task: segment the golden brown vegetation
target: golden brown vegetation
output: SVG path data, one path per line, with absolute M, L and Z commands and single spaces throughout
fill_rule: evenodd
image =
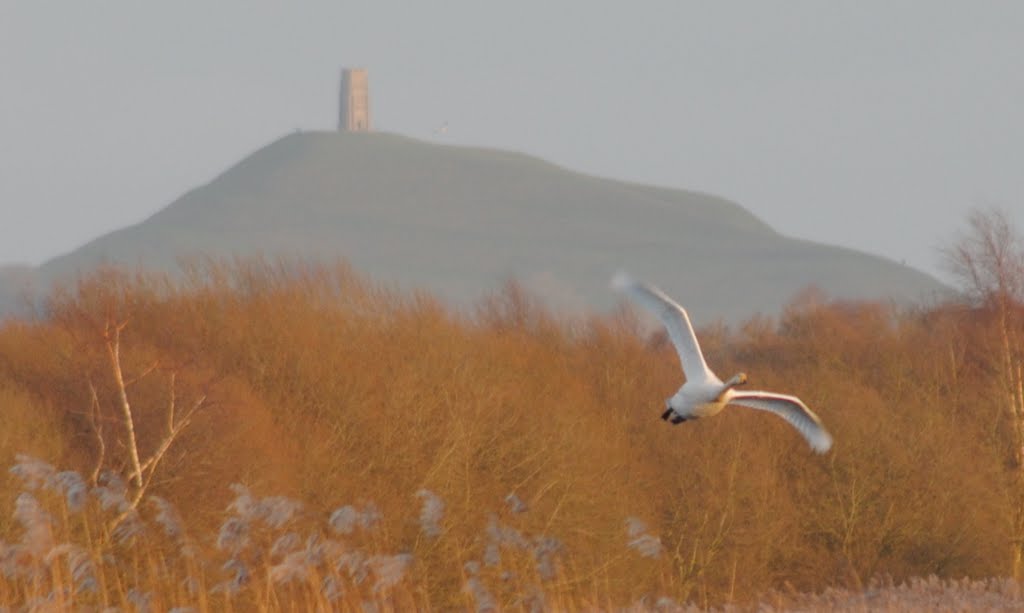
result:
M 369 600 L 390 608 L 479 608 L 488 595 L 503 609 L 531 608 L 530 594 L 556 609 L 605 608 L 664 597 L 701 606 L 751 602 L 773 590 L 816 592 L 832 587 L 860 588 L 876 577 L 1002 578 L 1014 572 L 1019 467 L 999 348 L 1008 330 L 1023 339 L 1021 304 L 951 303 L 904 312 L 881 304 L 829 302 L 811 291 L 798 298 L 776 322 L 759 317 L 734 330 L 719 326 L 698 331 L 709 360 L 722 373 L 746 370 L 756 386 L 796 393 L 818 412 L 837 440 L 832 453 L 818 457 L 782 419 L 733 408 L 715 419 L 671 427 L 656 418 L 682 376 L 664 335 L 646 336 L 630 313 L 560 321 L 512 285 L 466 314 L 450 311 L 428 295 L 399 293 L 357 277 L 349 268 L 247 261 L 196 266 L 183 282 L 103 271 L 54 296 L 38 321 L 7 321 L 0 330 L 0 466 L 14 466 L 22 453 L 79 473 L 93 492 L 115 473 L 125 482 L 124 507 L 105 511 L 92 493 L 84 511 L 73 512 L 59 494 L 41 487 L 31 495 L 52 518 L 52 543 L 77 542 L 97 576 L 95 589 L 59 596 L 94 605 L 128 606 L 143 596 L 157 610 L 188 604 L 202 610 L 330 607 L 321 584 L 338 569 L 281 582 L 282 553 L 246 557 L 250 579 L 233 599 L 213 587 L 233 577 L 223 527 L 244 487 L 256 497 L 285 496 L 303 506 L 279 531 L 250 529 L 255 551 L 266 551 L 287 531 L 341 541 L 328 520 L 341 505 L 380 509 L 380 525 L 347 538 L 345 550 L 410 555 L 401 586 L 359 586 L 350 576 L 335 607 L 356 609 Z M 48 555 L 31 581 L 0 574 L 0 605 L 23 603 L 73 583 L 67 549 L 64 557 Z M 26 523 L 6 510 L 26 509 L 24 477 L 0 474 L 0 544 L 12 565 L 32 552 L 3 545 L 25 538 Z M 184 557 L 182 540 L 152 530 L 126 541 L 114 534 L 130 510 L 155 526 L 159 504 L 143 504 L 156 495 L 177 509 L 197 555 Z M 445 505 L 436 535 L 423 528 L 420 490 L 435 493 Z M 661 547 L 626 546 L 644 530 L 629 518 L 640 518 Z M 515 514 L 504 500 L 513 492 L 529 509 Z M 196 406 L 188 425 L 169 436 L 187 409 Z M 504 539 L 499 565 L 488 547 Z M 134 427 L 138 461 L 133 458 L 129 420 Z

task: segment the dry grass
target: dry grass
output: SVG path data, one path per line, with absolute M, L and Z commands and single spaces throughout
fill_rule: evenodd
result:
M 546 313 L 512 284 L 470 313 L 453 313 L 428 296 L 400 293 L 364 280 L 347 268 L 249 261 L 198 265 L 183 283 L 106 271 L 54 295 L 43 318 L 0 327 L 1 460 L 13 466 L 20 452 L 78 472 L 89 495 L 79 511 L 55 485 L 32 488 L 15 474 L 0 475 L 0 502 L 20 515 L 0 514 L 5 560 L 34 570 L 0 577 L 0 607 L 51 599 L 76 605 L 214 610 L 397 609 L 531 609 L 536 602 L 557 611 L 655 606 L 660 597 L 697 607 L 752 606 L 772 591 L 823 596 L 764 600 L 778 607 L 852 609 L 873 593 L 863 588 L 872 577 L 889 576 L 894 584 L 874 591 L 888 598 L 914 577 L 939 577 L 910 584 L 909 592 L 945 590 L 1010 599 L 1016 586 L 949 583 L 950 579 L 1006 576 L 1010 565 L 1012 453 L 987 357 L 985 314 L 953 305 L 905 314 L 875 304 L 835 304 L 805 295 L 777 322 L 754 320 L 735 333 L 721 327 L 699 331 L 710 361 L 723 373 L 744 369 L 759 387 L 796 392 L 818 411 L 837 439 L 833 453 L 817 457 L 782 420 L 741 410 L 674 428 L 657 419 L 663 401 L 680 383 L 674 354 L 661 335 L 646 341 L 630 313 L 565 321 Z M 170 391 L 181 404 L 203 396 L 210 400 L 170 448 L 138 510 L 142 532 L 123 542 L 113 533 L 119 502 L 102 509 L 100 474 L 127 480 L 129 464 L 113 378 L 99 331 L 109 321 L 125 321 L 121 356 L 143 456 L 161 443 Z M 46 530 L 25 524 L 33 509 L 49 523 L 49 549 L 24 547 Z M 90 560 L 96 589 L 81 590 L 83 560 Z M 282 524 L 266 523 L 274 505 L 293 511 Z M 378 515 L 372 526 L 346 533 L 337 527 Z M 166 534 L 168 518 L 177 515 L 182 528 Z M 246 545 L 231 549 L 232 529 Z M 529 510 L 516 514 L 509 495 Z

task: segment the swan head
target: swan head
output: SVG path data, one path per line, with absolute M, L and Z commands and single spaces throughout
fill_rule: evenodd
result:
M 741 372 L 735 375 L 726 383 L 726 387 L 730 388 L 748 383 L 747 382 L 748 378 L 746 373 Z

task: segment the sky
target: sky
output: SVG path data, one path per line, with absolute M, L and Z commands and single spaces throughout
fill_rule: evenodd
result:
M 818 0 L 693 2 L 685 0 L 635 2 L 522 0 L 507 2 L 439 0 L 424 2 L 311 0 L 293 3 L 231 0 L 148 3 L 125 0 L 64 1 L 0 0 L 0 263 L 41 263 L 115 229 L 137 223 L 253 152 L 293 130 L 335 130 L 340 68 L 368 68 L 373 128 L 422 139 L 521 151 L 585 173 L 713 193 L 736 201 L 783 234 L 875 253 L 944 278 L 939 248 L 953 241 L 971 207 L 1001 207 L 1024 230 L 1024 3 L 1016 1 L 874 0 Z

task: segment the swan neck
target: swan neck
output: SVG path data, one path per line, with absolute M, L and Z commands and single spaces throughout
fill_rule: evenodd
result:
M 727 391 L 737 386 L 745 384 L 747 381 L 747 377 L 745 373 L 739 373 L 727 381 L 724 386 L 723 392 Z

